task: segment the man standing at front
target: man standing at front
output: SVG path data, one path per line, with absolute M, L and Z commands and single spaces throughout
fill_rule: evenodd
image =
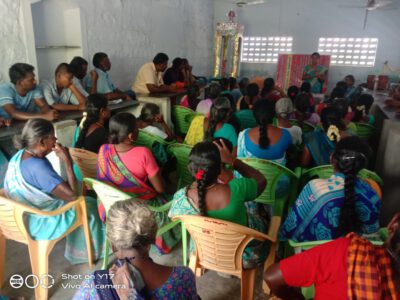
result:
M 160 93 L 166 92 L 170 92 L 175 90 L 175 88 L 171 86 L 165 85 L 163 81 L 163 73 L 166 69 L 168 65 L 168 56 L 164 53 L 159 53 L 154 57 L 153 62 L 149 62 L 145 64 L 140 68 L 138 72 L 135 80 L 132 86 L 132 90 L 137 94 Z

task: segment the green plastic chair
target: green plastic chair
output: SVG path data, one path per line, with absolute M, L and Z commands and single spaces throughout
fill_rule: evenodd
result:
M 156 143 L 166 146 L 174 142 L 169 142 L 164 139 L 163 139 L 158 136 L 145 131 L 141 129 L 139 129 L 139 131 L 138 136 L 134 143 L 135 145 L 139 146 L 143 146 L 149 148 L 151 151 L 153 146 Z
M 175 105 L 173 106 L 172 107 L 172 119 L 174 120 L 175 130 L 176 134 L 184 136 L 188 131 L 191 123 L 194 117 L 198 115 L 201 115 L 190 109 L 179 105 Z
M 289 240 L 288 242 L 290 246 L 294 249 L 295 254 L 297 254 L 328 242 L 331 242 L 332 240 L 309 241 L 305 242 L 296 242 L 292 240 Z M 379 231 L 380 240 L 371 240 L 370 242 L 375 245 L 378 246 L 384 245 L 383 244 L 387 237 L 388 233 L 387 228 L 381 228 Z M 313 284 L 312 286 L 308 287 L 302 287 L 302 293 L 306 300 L 307 299 L 313 299 L 315 295 L 315 289 Z
M 283 166 L 271 161 L 257 158 L 240 158 L 240 160 L 256 169 L 264 175 L 267 180 L 267 185 L 263 193 L 255 200 L 260 203 L 270 205 L 273 209 L 273 217 L 270 224 L 269 235 L 277 240 L 277 238 L 282 219 L 285 212 L 286 204 L 294 201 L 297 195 L 299 181 L 301 172 L 301 168 L 296 168 L 295 172 L 292 171 Z M 276 191 L 278 182 L 281 176 L 287 176 L 290 181 L 290 185 L 289 192 L 279 198 L 276 198 Z M 264 265 L 264 271 L 275 262 L 276 252 L 278 244 L 278 241 L 271 244 L 271 250 L 267 259 Z
M 333 175 L 334 171 L 333 166 L 331 165 L 324 165 L 305 170 L 307 169 L 303 169 L 301 179 L 301 186 L 303 186 L 309 181 L 314 178 L 321 178 L 325 179 L 328 178 Z M 370 179 L 376 182 L 382 189 L 383 185 L 383 181 L 381 177 L 377 174 L 374 172 L 367 169 L 362 169 L 359 173 L 360 178 L 366 179 Z
M 135 197 L 123 192 L 107 184 L 92 178 L 83 178 L 84 182 L 96 192 L 98 199 L 103 205 L 107 216 L 109 210 L 114 203 L 120 201 L 124 201 Z M 103 262 L 102 269 L 106 269 L 108 266 L 108 262 L 109 254 L 110 250 L 109 243 L 105 237 L 104 252 L 104 257 Z M 180 222 L 178 221 L 172 221 L 157 230 L 157 236 L 160 236 L 174 227 Z M 173 202 L 169 202 L 159 207 L 148 206 L 152 212 L 164 212 L 169 210 Z M 106 223 L 105 234 L 107 234 L 107 221 Z
M 290 119 L 289 122 L 292 126 L 298 126 L 303 129 L 302 130 L 303 134 L 315 131 L 316 127 L 313 125 L 307 122 L 302 122 L 301 126 L 297 119 Z
M 244 130 L 248 128 L 253 128 L 257 126 L 255 118 L 252 110 L 247 109 L 245 110 L 241 110 L 234 113 L 234 117 L 237 119 L 240 124 L 241 130 Z
M 177 176 L 178 178 L 177 189 L 180 189 L 191 184 L 195 180 L 191 174 L 188 169 L 189 157 L 192 147 L 185 144 L 176 143 L 169 145 L 167 149 L 170 154 L 177 158 Z
M 301 168 L 296 168 L 294 172 L 287 168 L 279 164 L 272 161 L 256 158 L 239 158 L 244 162 L 249 165 L 261 172 L 267 179 L 267 186 L 262 194 L 258 197 L 256 201 L 265 204 L 272 206 L 274 209 L 274 215 L 282 216 L 284 209 L 285 204 L 288 199 L 296 198 L 297 194 L 298 186 L 301 173 Z M 287 176 L 290 181 L 290 192 L 282 197 L 283 198 L 276 199 L 276 195 L 275 193 L 277 186 L 279 180 L 281 176 Z
M 360 137 L 361 139 L 368 140 L 375 134 L 376 130 L 377 129 L 373 126 L 369 124 L 363 123 L 354 123 L 356 126 L 356 135 Z

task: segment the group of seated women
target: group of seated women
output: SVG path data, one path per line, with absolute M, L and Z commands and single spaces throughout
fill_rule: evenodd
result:
M 314 100 L 305 86 L 300 89 L 290 88 L 288 96 L 269 79 L 261 91 L 251 84 L 226 90 L 224 86 L 209 86 L 213 94 L 196 104 L 202 114 L 195 117 L 184 139 L 185 144 L 193 146 L 189 156 L 188 168 L 194 179 L 193 183 L 170 195 L 166 194 L 165 179 L 151 149 L 135 145 L 140 129 L 149 132 L 172 142 L 177 138 L 164 120 L 159 108 L 153 104 L 144 105 L 139 119 L 129 113 L 118 113 L 112 116 L 103 95 L 92 94 L 88 98 L 85 118 L 82 122 L 75 146 L 98 153 L 97 178 L 102 181 L 132 196 L 131 200 L 114 203 L 106 218 L 101 203 L 97 209 L 95 199 L 85 196 L 96 260 L 103 255 L 104 221 L 108 224 L 107 238 L 111 242 L 117 261 L 107 270 L 96 271 L 90 283 L 111 283 L 125 288 L 94 289 L 95 284 L 84 284 L 73 299 L 129 299 L 134 295 L 138 299 L 198 299 L 194 276 L 187 268 L 162 266 L 153 262 L 149 256 L 150 245 L 154 244 L 161 254 L 170 253 L 180 239 L 180 230 L 177 226 L 160 236 L 156 236 L 157 229 L 170 222 L 170 218 L 180 215 L 201 215 L 232 222 L 267 233 L 271 216 L 271 208 L 255 201 L 268 184 L 262 173 L 245 163 L 240 158 L 259 158 L 286 165 L 288 149 L 305 143 L 299 162 L 304 166 L 331 164 L 335 172 L 329 179 L 315 179 L 305 185 L 281 226 L 279 236 L 281 241 L 292 240 L 299 241 L 330 240 L 347 236 L 335 244 L 326 247 L 334 254 L 334 247 L 343 247 L 357 250 L 361 247 L 371 247 L 357 235 L 371 238 L 380 228 L 381 191 L 375 182 L 362 179 L 357 176 L 360 170 L 367 167 L 371 154 L 369 147 L 349 129 L 345 119 L 350 109 L 339 101 L 327 101 L 320 114 L 316 113 Z M 6 175 L 5 190 L 7 196 L 23 203 L 46 210 L 54 210 L 77 197 L 76 182 L 68 149 L 57 143 L 52 124 L 42 119 L 31 119 L 15 142 L 20 151 L 11 159 Z M 322 284 L 325 279 L 310 273 L 322 266 L 307 266 L 311 259 L 305 253 L 301 259 L 289 259 L 280 265 L 273 267 L 265 276 L 274 293 L 283 298 L 297 293 L 286 285 L 299 286 L 309 283 Z M 30 234 L 36 239 L 52 239 L 64 233 L 74 221 L 76 211 L 70 210 L 60 216 L 48 218 L 29 217 Z M 246 248 L 243 256 L 244 268 L 252 268 L 263 264 L 269 252 L 269 242 L 252 242 Z M 73 263 L 85 262 L 84 240 L 82 231 L 77 230 L 67 236 L 66 257 Z M 237 126 L 234 109 L 251 110 L 255 123 L 254 127 L 241 130 Z M 53 150 L 66 166 L 67 181 L 63 180 L 54 170 L 45 156 Z M 398 220 L 391 225 L 394 229 L 389 249 L 395 263 L 399 255 Z M 169 212 L 151 212 L 147 206 L 158 207 L 172 200 Z M 301 130 L 303 121 L 318 126 L 315 131 L 305 134 Z M 296 265 L 308 270 L 301 279 L 293 276 Z M 276 193 L 288 190 L 288 182 L 281 178 Z M 398 270 L 390 267 L 390 259 L 385 253 L 381 253 L 389 270 Z M 328 255 L 328 251 L 312 250 L 315 255 Z M 376 284 L 385 291 L 387 287 L 377 280 Z M 358 114 L 357 122 L 368 119 Z M 298 126 L 290 123 L 296 118 Z M 190 106 L 194 99 L 186 99 Z M 113 278 L 101 274 L 115 274 Z M 399 288 L 390 286 L 392 292 Z M 388 270 L 387 276 L 395 276 Z

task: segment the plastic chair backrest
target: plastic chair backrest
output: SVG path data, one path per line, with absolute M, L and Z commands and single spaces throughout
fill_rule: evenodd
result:
M 74 163 L 78 166 L 79 170 L 81 173 L 82 177 L 95 178 L 96 178 L 97 174 L 97 154 L 93 152 L 82 149 L 76 148 L 69 148 L 69 152 Z
M 189 129 L 192 119 L 198 114 L 194 111 L 189 108 L 184 107 L 179 105 L 174 105 L 172 108 L 172 113 L 173 119 L 175 123 L 175 129 L 176 133 L 183 135 L 187 133 Z
M 313 125 L 307 122 L 303 122 L 301 128 L 302 128 L 302 132 L 305 133 L 307 133 L 315 131 L 315 128 L 317 128 Z
M 257 124 L 252 110 L 246 109 L 248 110 L 241 110 L 234 113 L 234 115 L 239 122 L 240 124 L 241 130 L 243 130 L 249 128 L 253 128 L 257 126 Z
M 168 150 L 172 155 L 176 157 L 177 161 L 177 168 L 178 184 L 177 188 L 179 189 L 186 186 L 191 184 L 194 180 L 193 176 L 191 174 L 188 169 L 189 157 L 189 155 L 192 149 L 192 147 L 188 145 L 176 143 L 168 146 Z
M 91 186 L 95 191 L 97 195 L 99 201 L 103 204 L 106 214 L 107 214 L 110 208 L 115 202 L 127 200 L 132 198 L 134 197 L 121 191 L 107 184 L 92 178 L 84 178 L 84 182 Z
M 200 216 L 192 216 L 186 215 L 184 216 L 176 216 L 172 220 L 180 220 L 189 232 L 196 246 L 196 254 L 199 260 L 199 264 L 204 268 L 239 276 L 240 278 L 243 270 L 242 259 L 243 252 L 248 243 L 254 239 L 263 241 L 268 240 L 274 241 L 267 235 L 244 226 L 221 220 Z
M 169 143 L 165 140 L 153 134 L 147 132 L 141 129 L 139 129 L 139 133 L 137 138 L 135 142 L 134 141 L 135 145 L 139 146 L 143 146 L 148 148 L 151 150 L 154 143 L 159 143 L 163 145 L 168 145 Z
M 265 189 L 262 194 L 258 197 L 256 201 L 261 203 L 270 205 L 274 207 L 274 215 L 282 216 L 286 200 L 290 197 L 289 193 L 283 196 L 287 199 L 276 199 L 276 194 L 275 194 L 278 182 L 281 176 L 287 176 L 290 180 L 290 189 L 291 191 L 295 190 L 297 193 L 297 186 L 299 178 L 296 174 L 287 168 L 278 164 L 274 162 L 262 159 L 256 158 L 241 158 L 239 159 L 251 166 L 260 172 L 266 177 L 267 181 L 267 185 Z
M 307 122 L 302 122 L 300 125 L 300 122 L 296 119 L 289 119 L 289 123 L 293 126 L 297 126 L 301 127 L 303 133 L 307 133 L 315 131 L 315 126 Z
M 356 127 L 356 134 L 362 139 L 368 140 L 370 138 L 375 134 L 376 130 L 377 129 L 373 126 L 369 124 L 363 123 L 355 123 Z
M 17 241 L 26 244 L 28 243 L 26 230 L 22 223 L 22 213 L 19 214 L 20 222 L 17 222 L 18 216 L 16 210 L 17 202 L 6 198 L 0 195 L 0 232 L 5 238 Z M 18 203 L 18 207 L 21 208 L 25 207 L 25 204 Z
M 322 165 L 324 166 L 320 166 L 309 169 L 305 171 L 303 171 L 301 181 L 302 181 L 302 185 L 304 185 L 309 181 L 314 178 L 320 178 L 324 179 L 328 178 L 332 176 L 334 172 L 333 166 L 331 165 Z M 380 187 L 383 187 L 383 181 L 380 177 L 379 175 L 374 172 L 367 169 L 363 169 L 359 172 L 358 176 L 361 178 L 366 179 L 370 179 L 374 181 L 379 184 Z

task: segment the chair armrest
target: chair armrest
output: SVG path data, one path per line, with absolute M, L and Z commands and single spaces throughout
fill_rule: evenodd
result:
M 79 196 L 77 200 L 70 202 L 58 209 L 53 211 L 41 211 L 41 215 L 46 216 L 54 216 L 59 215 L 67 211 L 72 208 L 77 207 L 81 202 L 85 202 L 85 198 L 83 196 Z
M 157 207 L 152 206 L 148 206 L 151 211 L 154 212 L 163 212 L 169 210 L 172 204 L 172 201 L 170 201 L 165 204 L 161 206 Z
M 79 196 L 77 200 L 70 202 L 67 204 L 56 210 L 52 211 L 46 211 L 26 205 L 10 199 L 2 197 L 1 202 L 9 202 L 13 206 L 21 213 L 28 213 L 37 215 L 42 216 L 55 216 L 61 214 L 70 209 L 79 205 L 86 200 L 83 196 Z
M 325 243 L 331 242 L 331 240 L 310 241 L 302 242 L 296 242 L 292 240 L 289 240 L 289 245 L 294 248 L 298 248 L 302 250 L 307 250 Z
M 180 220 L 177 220 L 173 221 L 163 226 L 159 229 L 157 231 L 156 236 L 160 236 L 162 235 L 180 223 Z

